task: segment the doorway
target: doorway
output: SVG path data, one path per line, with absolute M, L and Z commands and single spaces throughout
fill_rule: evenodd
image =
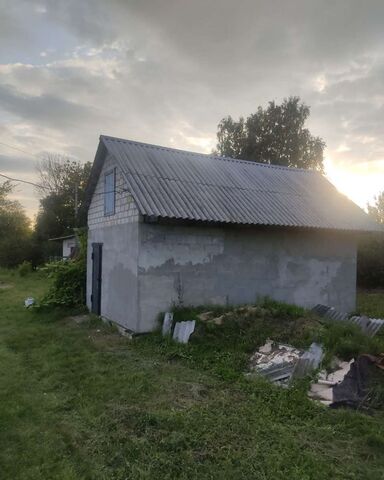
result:
M 91 312 L 99 316 L 101 312 L 101 293 L 102 271 L 102 243 L 92 243 L 92 283 L 91 306 Z

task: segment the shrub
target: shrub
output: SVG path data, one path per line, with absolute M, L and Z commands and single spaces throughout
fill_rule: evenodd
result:
M 26 276 L 32 272 L 32 265 L 31 263 L 27 261 L 23 261 L 18 267 L 18 272 L 21 277 L 25 277 Z
M 357 283 L 359 287 L 370 288 L 384 288 L 384 240 L 379 236 L 370 236 L 362 239 L 359 243 L 357 261 Z
M 85 305 L 86 291 L 86 237 L 83 233 L 79 238 L 80 247 L 78 256 L 72 260 L 53 262 L 46 265 L 45 270 L 53 281 L 52 285 L 47 294 L 40 303 L 40 307 L 82 307 Z
M 49 277 L 53 279 L 52 285 L 47 294 L 40 303 L 41 306 L 54 306 L 77 307 L 85 304 L 86 272 L 85 264 L 76 260 L 71 260 L 65 261 L 52 262 L 45 267 Z

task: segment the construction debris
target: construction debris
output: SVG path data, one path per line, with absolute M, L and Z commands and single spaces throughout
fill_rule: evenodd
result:
M 256 352 L 251 356 L 249 367 L 251 374 L 257 372 L 272 382 L 283 386 L 287 386 L 292 378 L 299 378 L 304 376 L 314 369 L 318 368 L 323 357 L 323 351 L 320 345 L 313 343 L 307 351 L 300 350 L 289 345 L 279 344 L 274 343 L 272 339 L 268 339 L 264 345 Z
M 250 372 L 257 373 L 263 376 L 272 382 L 280 385 L 287 386 L 292 376 L 295 367 L 300 357 L 304 352 L 289 345 L 275 344 L 272 340 L 268 339 L 265 344 L 256 352 L 251 356 L 249 366 Z
M 312 371 L 316 370 L 320 366 L 322 359 L 323 361 L 324 354 L 322 346 L 316 343 L 312 343 L 309 348 L 299 359 L 295 367 L 293 374 L 293 378 L 301 378 L 305 376 Z
M 334 321 L 348 322 L 359 325 L 359 326 L 365 334 L 372 337 L 377 334 L 377 333 L 384 324 L 384 320 L 380 319 L 370 318 L 366 316 L 350 316 L 348 313 L 340 312 L 331 307 L 325 305 L 317 304 L 312 310 L 313 312 L 322 317 L 324 317 Z
M 349 370 L 342 381 L 334 386 L 333 391 L 333 402 L 330 406 L 333 408 L 346 407 L 357 409 L 371 407 L 371 401 L 375 394 L 375 387 L 373 384 L 373 372 L 375 365 L 380 367 L 380 363 L 381 359 L 378 360 L 376 356 L 363 354 L 358 357 L 351 365 Z M 384 377 L 380 380 L 384 381 Z
M 173 340 L 174 340 L 180 343 L 184 343 L 184 344 L 188 343 L 190 335 L 194 332 L 195 326 L 195 320 L 191 320 L 193 321 L 189 321 L 177 322 L 175 325 L 173 335 Z
M 227 317 L 231 314 L 226 313 L 216 317 L 214 317 L 215 313 L 211 311 L 207 311 L 209 312 L 204 312 L 198 315 L 197 314 L 197 319 L 201 321 L 206 323 L 210 323 L 218 325 L 222 325 L 226 317 Z
M 35 299 L 33 297 L 29 297 L 25 299 L 24 304 L 26 308 L 28 308 L 35 304 Z
M 268 312 L 265 308 L 257 305 L 246 305 L 237 308 L 229 312 L 226 312 L 220 315 L 214 316 L 218 314 L 213 311 L 209 311 L 203 312 L 197 315 L 197 319 L 203 322 L 212 324 L 221 325 L 228 319 L 232 318 L 236 318 L 236 315 L 241 315 L 243 318 L 256 316 L 260 317 L 264 317 Z
M 309 397 L 322 403 L 332 408 L 347 407 L 356 409 L 361 408 L 365 408 L 370 405 L 371 398 L 374 393 L 374 387 L 372 384 L 373 372 L 373 368 L 377 367 L 382 370 L 384 369 L 384 354 L 377 356 L 364 354 L 346 363 L 335 358 L 329 374 L 324 370 L 319 373 L 317 381 L 312 384 L 308 393 Z
M 326 370 L 320 371 L 316 382 L 312 383 L 309 391 L 308 396 L 314 400 L 318 400 L 325 405 L 330 405 L 334 402 L 333 393 L 333 388 L 338 384 L 342 382 L 349 371 L 354 359 L 349 362 L 344 362 L 336 358 L 332 362 L 331 370 L 328 374 Z
M 165 336 L 170 335 L 171 333 L 173 322 L 173 313 L 169 312 L 166 312 L 164 316 L 164 318 L 162 328 L 162 335 Z

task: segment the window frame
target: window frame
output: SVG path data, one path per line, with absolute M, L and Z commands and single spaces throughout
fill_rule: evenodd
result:
M 104 173 L 104 216 L 110 216 L 115 214 L 116 208 L 116 168 L 114 168 L 109 170 Z M 106 190 L 107 178 L 111 175 L 113 175 L 113 190 L 108 192 Z M 107 211 L 107 196 L 108 194 L 113 195 L 113 207 L 111 211 Z

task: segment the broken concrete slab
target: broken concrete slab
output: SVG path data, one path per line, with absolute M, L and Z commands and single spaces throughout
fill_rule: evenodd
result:
M 198 315 L 197 316 L 198 319 L 203 322 L 209 322 L 212 318 L 214 314 L 214 312 L 210 311 L 206 311 L 208 312 L 203 312 Z
M 214 318 L 215 313 L 211 311 L 206 311 L 208 312 L 199 313 L 201 314 L 197 315 L 197 319 L 203 322 L 208 323 L 212 323 L 218 325 L 222 325 L 225 319 L 228 315 L 229 314 L 223 314 L 219 316 L 215 317 Z
M 170 335 L 171 333 L 172 328 L 173 324 L 173 313 L 169 312 L 166 312 L 164 316 L 164 318 L 162 328 L 162 335 L 165 336 Z
M 279 344 L 275 344 L 272 340 L 268 339 L 266 343 L 256 352 L 250 358 L 249 366 L 250 374 L 257 373 L 263 376 L 272 382 L 284 385 L 288 385 L 294 371 L 296 365 L 299 359 L 304 352 L 289 345 Z
M 287 345 L 274 343 L 272 339 L 267 339 L 265 344 L 256 352 L 251 356 L 249 365 L 250 373 L 257 373 L 263 376 L 272 382 L 280 385 L 287 386 L 293 378 L 301 378 L 319 367 L 324 355 L 321 345 L 316 343 L 312 343 L 309 349 L 306 351 Z
M 354 360 L 347 362 L 335 358 L 332 363 L 331 370 L 328 372 L 325 370 L 320 371 L 317 380 L 313 383 L 311 385 L 308 395 L 311 399 L 316 400 L 328 406 L 334 402 L 334 398 L 333 391 L 334 387 L 342 382 L 349 371 Z
M 173 335 L 173 340 L 178 341 L 176 342 L 187 344 L 189 340 L 190 335 L 194 332 L 196 322 L 193 319 L 192 321 L 188 321 L 178 322 L 175 325 Z

